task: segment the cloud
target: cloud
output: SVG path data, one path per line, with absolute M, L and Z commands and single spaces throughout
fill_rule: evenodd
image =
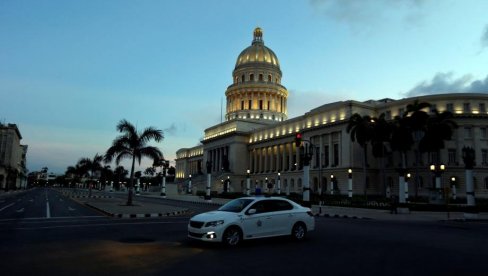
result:
M 474 93 L 488 93 L 488 74 L 484 80 L 471 80 L 474 78 L 470 75 L 465 75 L 458 78 L 454 78 L 454 74 L 452 72 L 444 73 L 440 72 L 435 75 L 430 81 L 424 81 L 418 84 L 413 88 L 406 93 L 405 94 L 406 97 L 410 97 L 424 95 L 444 93 L 465 93 L 469 92 Z
M 414 23 L 423 18 L 422 13 L 425 0 L 398 0 L 394 1 L 388 0 L 362 1 L 364 0 L 309 0 L 310 4 L 314 10 L 320 14 L 333 19 L 339 22 L 347 25 L 355 31 L 366 28 L 371 28 L 388 19 L 397 19 L 398 12 L 401 14 L 399 18 L 409 24 Z
M 178 129 L 177 128 L 175 123 L 172 123 L 168 128 L 164 129 L 164 133 L 170 135 L 174 136 L 176 134 Z
M 488 47 L 488 23 L 485 27 L 485 28 L 481 37 L 481 44 L 483 48 Z

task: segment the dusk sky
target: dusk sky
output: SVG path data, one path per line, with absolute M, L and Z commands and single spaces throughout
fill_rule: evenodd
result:
M 158 145 L 166 159 L 174 160 L 178 148 L 196 146 L 203 137 L 204 129 L 221 122 L 221 102 L 225 103 L 225 90 L 232 82 L 232 71 L 239 53 L 251 44 L 254 27 L 262 27 L 264 43 L 277 54 L 283 75 L 282 83 L 290 92 L 288 103 L 289 118 L 296 117 L 320 105 L 339 100 L 399 99 L 419 95 L 458 92 L 473 92 L 488 93 L 488 0 L 313 0 L 309 1 L 285 0 L 265 1 L 185 0 L 173 1 L 85 0 L 81 1 L 51 0 L 0 0 L 0 122 L 17 124 L 22 136 L 21 143 L 28 145 L 27 163 L 29 171 L 36 171 L 45 166 L 55 173 L 64 173 L 67 166 L 74 165 L 80 158 L 103 154 L 118 134 L 115 128 L 120 119 L 126 119 L 141 129 L 152 126 L 164 131 L 165 139 Z M 142 170 L 151 165 L 148 159 L 141 164 Z

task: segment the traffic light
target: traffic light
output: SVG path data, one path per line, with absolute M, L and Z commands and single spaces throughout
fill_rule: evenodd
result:
M 302 134 L 298 132 L 297 131 L 295 138 L 295 143 L 296 147 L 300 147 L 300 146 L 302 142 Z

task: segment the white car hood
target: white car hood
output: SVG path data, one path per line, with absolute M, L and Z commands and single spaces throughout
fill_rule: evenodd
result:
M 209 211 L 211 212 L 207 212 L 196 215 L 191 218 L 192 221 L 199 221 L 206 222 L 220 220 L 224 220 L 235 217 L 239 214 L 237 213 L 221 211 Z

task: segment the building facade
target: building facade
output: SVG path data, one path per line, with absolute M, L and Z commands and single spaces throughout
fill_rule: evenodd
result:
M 5 190 L 25 188 L 27 181 L 26 156 L 28 146 L 19 144 L 22 137 L 19 130 L 15 124 L 0 124 L 0 188 Z
M 225 93 L 227 99 L 226 122 L 207 128 L 201 146 L 177 150 L 176 178 L 183 190 L 192 174 L 192 192 L 205 190 L 207 171 L 211 174 L 212 191 L 228 191 L 241 192 L 245 190 L 247 176 L 252 179 L 252 189 L 259 187 L 264 189 L 271 183 L 275 189 L 279 178 L 282 193 L 301 193 L 303 189 L 303 171 L 299 149 L 295 146 L 294 139 L 297 131 L 314 146 L 310 166 L 310 185 L 312 193 L 329 193 L 348 194 L 348 169 L 352 169 L 353 194 L 398 194 L 398 171 L 401 161 L 399 153 L 394 152 L 386 158 L 378 159 L 373 157 L 371 150 L 367 152 L 366 177 L 363 171 L 363 150 L 358 144 L 351 141 L 350 135 L 346 130 L 349 118 L 355 113 L 377 117 L 383 113 L 388 121 L 405 112 L 406 106 L 417 100 L 430 103 L 432 108 L 426 112 L 451 111 L 458 126 L 452 138 L 438 154 L 422 154 L 412 151 L 408 153 L 406 167 L 412 178 L 408 183 L 408 191 L 417 195 L 428 196 L 433 186 L 433 175 L 429 167 L 431 163 L 444 164 L 446 169 L 441 175 L 442 183 L 449 183 L 452 178 L 456 178 L 456 189 L 460 196 L 465 196 L 465 172 L 461 149 L 467 145 L 475 150 L 474 186 L 476 196 L 488 198 L 488 109 L 488 94 L 460 93 L 432 95 L 397 100 L 387 99 L 360 102 L 352 100 L 329 103 L 319 106 L 300 116 L 287 119 L 287 102 L 288 92 L 281 82 L 282 75 L 276 54 L 264 45 L 262 30 L 256 27 L 252 44 L 238 56 L 233 74 L 233 81 Z

